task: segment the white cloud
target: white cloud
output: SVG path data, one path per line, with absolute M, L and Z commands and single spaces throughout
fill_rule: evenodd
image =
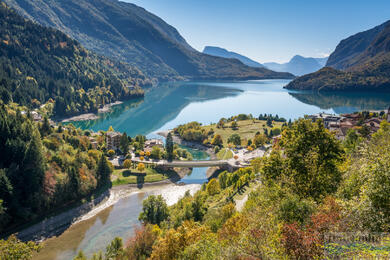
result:
M 319 51 L 318 56 L 323 58 L 331 56 L 330 55 L 330 53 L 320 52 Z

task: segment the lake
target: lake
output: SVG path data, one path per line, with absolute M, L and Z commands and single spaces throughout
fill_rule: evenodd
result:
M 75 125 L 84 129 L 101 130 L 107 130 L 111 125 L 116 130 L 132 136 L 139 134 L 147 135 L 162 130 L 170 129 L 180 124 L 192 121 L 197 121 L 204 124 L 216 122 L 223 117 L 228 117 L 242 113 L 257 116 L 261 113 L 276 114 L 287 119 L 296 119 L 305 115 L 321 112 L 338 113 L 347 113 L 362 110 L 374 110 L 387 109 L 390 104 L 390 93 L 382 93 L 378 94 L 361 92 L 357 93 L 325 93 L 289 91 L 283 88 L 290 80 L 261 80 L 257 81 L 233 82 L 186 82 L 164 83 L 147 91 L 143 99 L 128 101 L 114 107 L 110 113 L 100 114 L 99 119 L 73 123 Z
M 377 94 L 367 93 L 321 93 L 288 91 L 282 88 L 290 81 L 284 80 L 262 80 L 260 81 L 232 82 L 186 82 L 164 83 L 147 91 L 143 99 L 128 101 L 114 107 L 111 112 L 99 115 L 99 119 L 81 122 L 75 122 L 74 125 L 84 129 L 101 130 L 107 130 L 111 125 L 116 130 L 132 136 L 141 134 L 153 137 L 157 131 L 171 129 L 180 124 L 192 121 L 196 121 L 206 124 L 217 121 L 221 118 L 243 113 L 255 116 L 262 114 L 276 114 L 287 119 L 295 119 L 306 115 L 320 112 L 337 113 L 347 113 L 362 110 L 380 110 L 387 109 L 390 104 L 390 93 Z M 78 250 L 82 250 L 89 256 L 99 250 L 103 250 L 114 237 L 119 236 L 126 240 L 133 234 L 135 226 L 139 225 L 138 216 L 142 208 L 142 200 L 151 194 L 162 194 L 171 205 L 188 190 L 193 193 L 206 181 L 206 168 L 195 168 L 192 173 L 181 180 L 187 185 L 181 186 L 175 186 L 169 185 L 156 188 L 146 188 L 137 193 L 131 194 L 89 219 L 73 225 L 59 237 L 48 240 L 44 249 L 34 258 L 39 259 L 71 259 L 77 254 Z M 206 155 L 190 149 L 196 159 L 204 159 Z

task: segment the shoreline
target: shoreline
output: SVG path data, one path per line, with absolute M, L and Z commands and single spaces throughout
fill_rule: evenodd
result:
M 118 105 L 123 104 L 123 102 L 121 101 L 115 101 L 115 102 L 108 104 L 105 105 L 101 108 L 99 108 L 97 113 L 86 113 L 71 117 L 62 119 L 63 120 L 59 120 L 59 122 L 64 123 L 82 121 L 91 120 L 95 120 L 99 118 L 98 114 L 110 112 L 112 107 Z
M 92 218 L 105 209 L 115 204 L 120 200 L 134 194 L 150 189 L 154 189 L 163 186 L 171 185 L 174 186 L 179 185 L 167 179 L 161 181 L 143 184 L 142 188 L 138 188 L 136 184 L 127 184 L 115 186 L 105 191 L 96 198 L 91 201 L 75 207 L 43 220 L 24 229 L 16 233 L 18 238 L 23 241 L 28 241 L 43 242 L 50 238 L 59 236 L 71 226 L 78 223 Z

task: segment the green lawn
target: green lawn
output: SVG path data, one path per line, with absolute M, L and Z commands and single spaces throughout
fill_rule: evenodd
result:
M 224 128 L 217 128 L 215 124 L 203 126 L 207 131 L 213 128 L 214 132 L 222 137 L 224 145 L 227 145 L 227 141 L 230 136 L 235 133 L 240 135 L 243 145 L 247 143 L 245 141 L 253 138 L 257 132 L 264 133 L 264 128 L 267 128 L 269 132 L 272 128 L 268 127 L 265 120 L 250 119 L 250 120 L 237 121 L 238 127 L 236 130 L 232 129 L 230 126 L 231 123 L 227 123 Z M 281 128 L 283 123 L 281 122 L 273 122 L 273 127 Z
M 167 171 L 163 172 L 152 168 L 146 168 L 143 174 L 136 169 L 130 169 L 115 169 L 111 176 L 113 186 L 121 185 L 126 184 L 135 184 L 150 183 L 164 180 L 175 176 L 177 173 L 173 171 Z
M 227 160 L 233 158 L 233 153 L 230 149 L 226 148 L 224 148 L 220 150 L 217 154 L 218 155 L 216 155 L 219 160 Z

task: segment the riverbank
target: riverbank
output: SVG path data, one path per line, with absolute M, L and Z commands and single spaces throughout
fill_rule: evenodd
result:
M 127 197 L 133 194 L 140 192 L 148 191 L 171 185 L 172 187 L 181 186 L 169 179 L 164 180 L 151 183 L 143 183 L 142 188 L 137 184 L 126 184 L 113 187 L 92 200 L 70 209 L 54 216 L 49 217 L 38 223 L 24 229 L 17 233 L 17 237 L 23 241 L 31 241 L 42 242 L 52 237 L 56 237 L 60 235 L 71 226 L 82 221 L 88 220 L 107 208 L 112 206 L 118 202 L 119 200 Z
M 105 113 L 110 112 L 112 107 L 124 103 L 121 101 L 117 101 L 112 103 L 104 105 L 102 108 L 98 109 L 98 112 L 96 113 L 87 113 L 60 120 L 60 122 L 65 123 L 69 122 L 82 121 L 91 120 L 95 120 L 99 118 L 98 115 L 100 113 Z

